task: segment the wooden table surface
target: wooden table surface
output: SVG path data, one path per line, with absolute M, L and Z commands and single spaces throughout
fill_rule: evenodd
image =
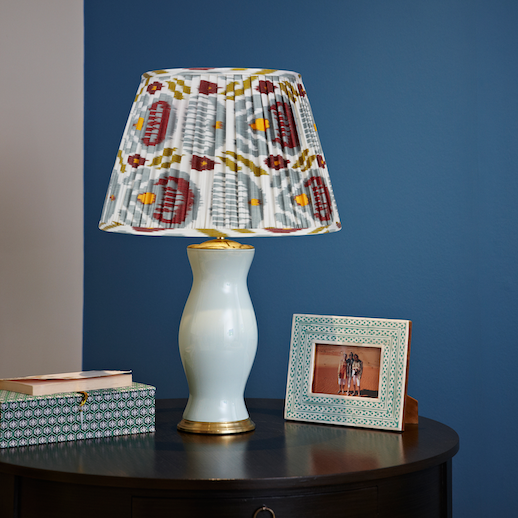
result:
M 103 478 L 103 483 L 118 486 L 148 487 L 167 486 L 173 481 L 178 488 L 190 488 L 195 480 L 197 487 L 238 485 L 245 488 L 251 479 L 256 489 L 262 479 L 268 485 L 272 479 L 298 478 L 300 484 L 315 483 L 314 477 L 319 477 L 323 485 L 329 482 L 325 478 L 332 477 L 334 482 L 344 483 L 416 471 L 441 462 L 453 456 L 458 451 L 458 437 L 455 431 L 443 424 L 420 416 L 420 425 L 407 425 L 405 433 L 391 432 L 289 421 L 283 420 L 283 400 L 249 399 L 246 404 L 257 428 L 253 432 L 231 436 L 210 436 L 179 433 L 176 428 L 185 405 L 185 399 L 157 400 L 156 409 L 157 433 L 139 435 L 0 450 L 0 471 L 28 475 L 32 472 L 42 477 L 41 469 L 48 472 L 44 478 L 97 484 L 97 478 Z
M 181 419 L 186 399 L 156 401 L 156 433 L 0 450 L 0 474 L 8 481 L 7 477 L 51 483 L 110 487 L 134 498 L 137 491 L 155 494 L 159 491 L 192 494 L 199 491 L 266 494 L 287 492 L 295 489 L 299 492 L 309 489 L 314 492 L 324 488 L 357 485 L 419 472 L 449 462 L 458 450 L 459 440 L 456 431 L 438 422 L 420 416 L 419 425 L 408 425 L 403 433 L 288 421 L 283 420 L 283 400 L 247 399 L 247 407 L 257 429 L 252 432 L 230 436 L 209 436 L 179 433 L 175 427 Z

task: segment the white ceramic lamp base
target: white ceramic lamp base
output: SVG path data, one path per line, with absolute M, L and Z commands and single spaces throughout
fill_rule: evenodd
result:
M 240 248 L 200 248 L 204 245 L 193 245 L 188 248 L 188 256 L 193 274 L 193 284 L 181 319 L 179 335 L 180 352 L 189 387 L 189 399 L 178 429 L 182 431 L 194 433 L 221 434 L 239 433 L 253 430 L 255 426 L 249 417 L 244 400 L 244 390 L 255 356 L 257 345 L 257 325 L 254 311 L 247 287 L 247 276 L 255 251 L 252 247 Z

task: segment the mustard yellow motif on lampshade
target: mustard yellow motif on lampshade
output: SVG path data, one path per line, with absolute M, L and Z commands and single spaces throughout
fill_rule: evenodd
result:
M 266 131 L 270 126 L 269 121 L 266 119 L 262 118 L 258 118 L 251 124 L 251 128 L 258 131 Z
M 304 193 L 294 197 L 296 201 L 299 205 L 303 206 L 307 205 L 309 203 L 309 199 L 307 195 Z
M 137 198 L 142 204 L 147 205 L 153 204 L 156 200 L 156 194 L 150 192 L 146 192 L 146 193 L 139 194 Z

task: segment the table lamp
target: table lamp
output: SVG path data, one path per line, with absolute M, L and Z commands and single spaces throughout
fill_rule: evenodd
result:
M 271 69 L 229 68 L 185 68 L 153 71 L 143 74 L 124 132 L 110 181 L 99 227 L 106 231 L 151 236 L 211 237 L 210 241 L 188 246 L 187 251 L 193 274 L 193 284 L 180 323 L 179 348 L 189 387 L 189 399 L 178 429 L 184 432 L 212 434 L 233 434 L 254 430 L 244 400 L 244 391 L 257 349 L 257 324 L 247 285 L 247 277 L 255 249 L 228 238 L 236 238 L 314 235 L 338 231 L 341 227 L 325 161 L 305 88 L 298 73 Z

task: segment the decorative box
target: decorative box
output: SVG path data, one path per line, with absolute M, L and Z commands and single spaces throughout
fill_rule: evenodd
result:
M 151 432 L 155 431 L 155 387 L 133 382 L 131 386 L 118 388 L 56 394 L 44 396 L 34 396 L 0 390 L 0 448 L 4 448 L 96 438 L 100 438 Z

